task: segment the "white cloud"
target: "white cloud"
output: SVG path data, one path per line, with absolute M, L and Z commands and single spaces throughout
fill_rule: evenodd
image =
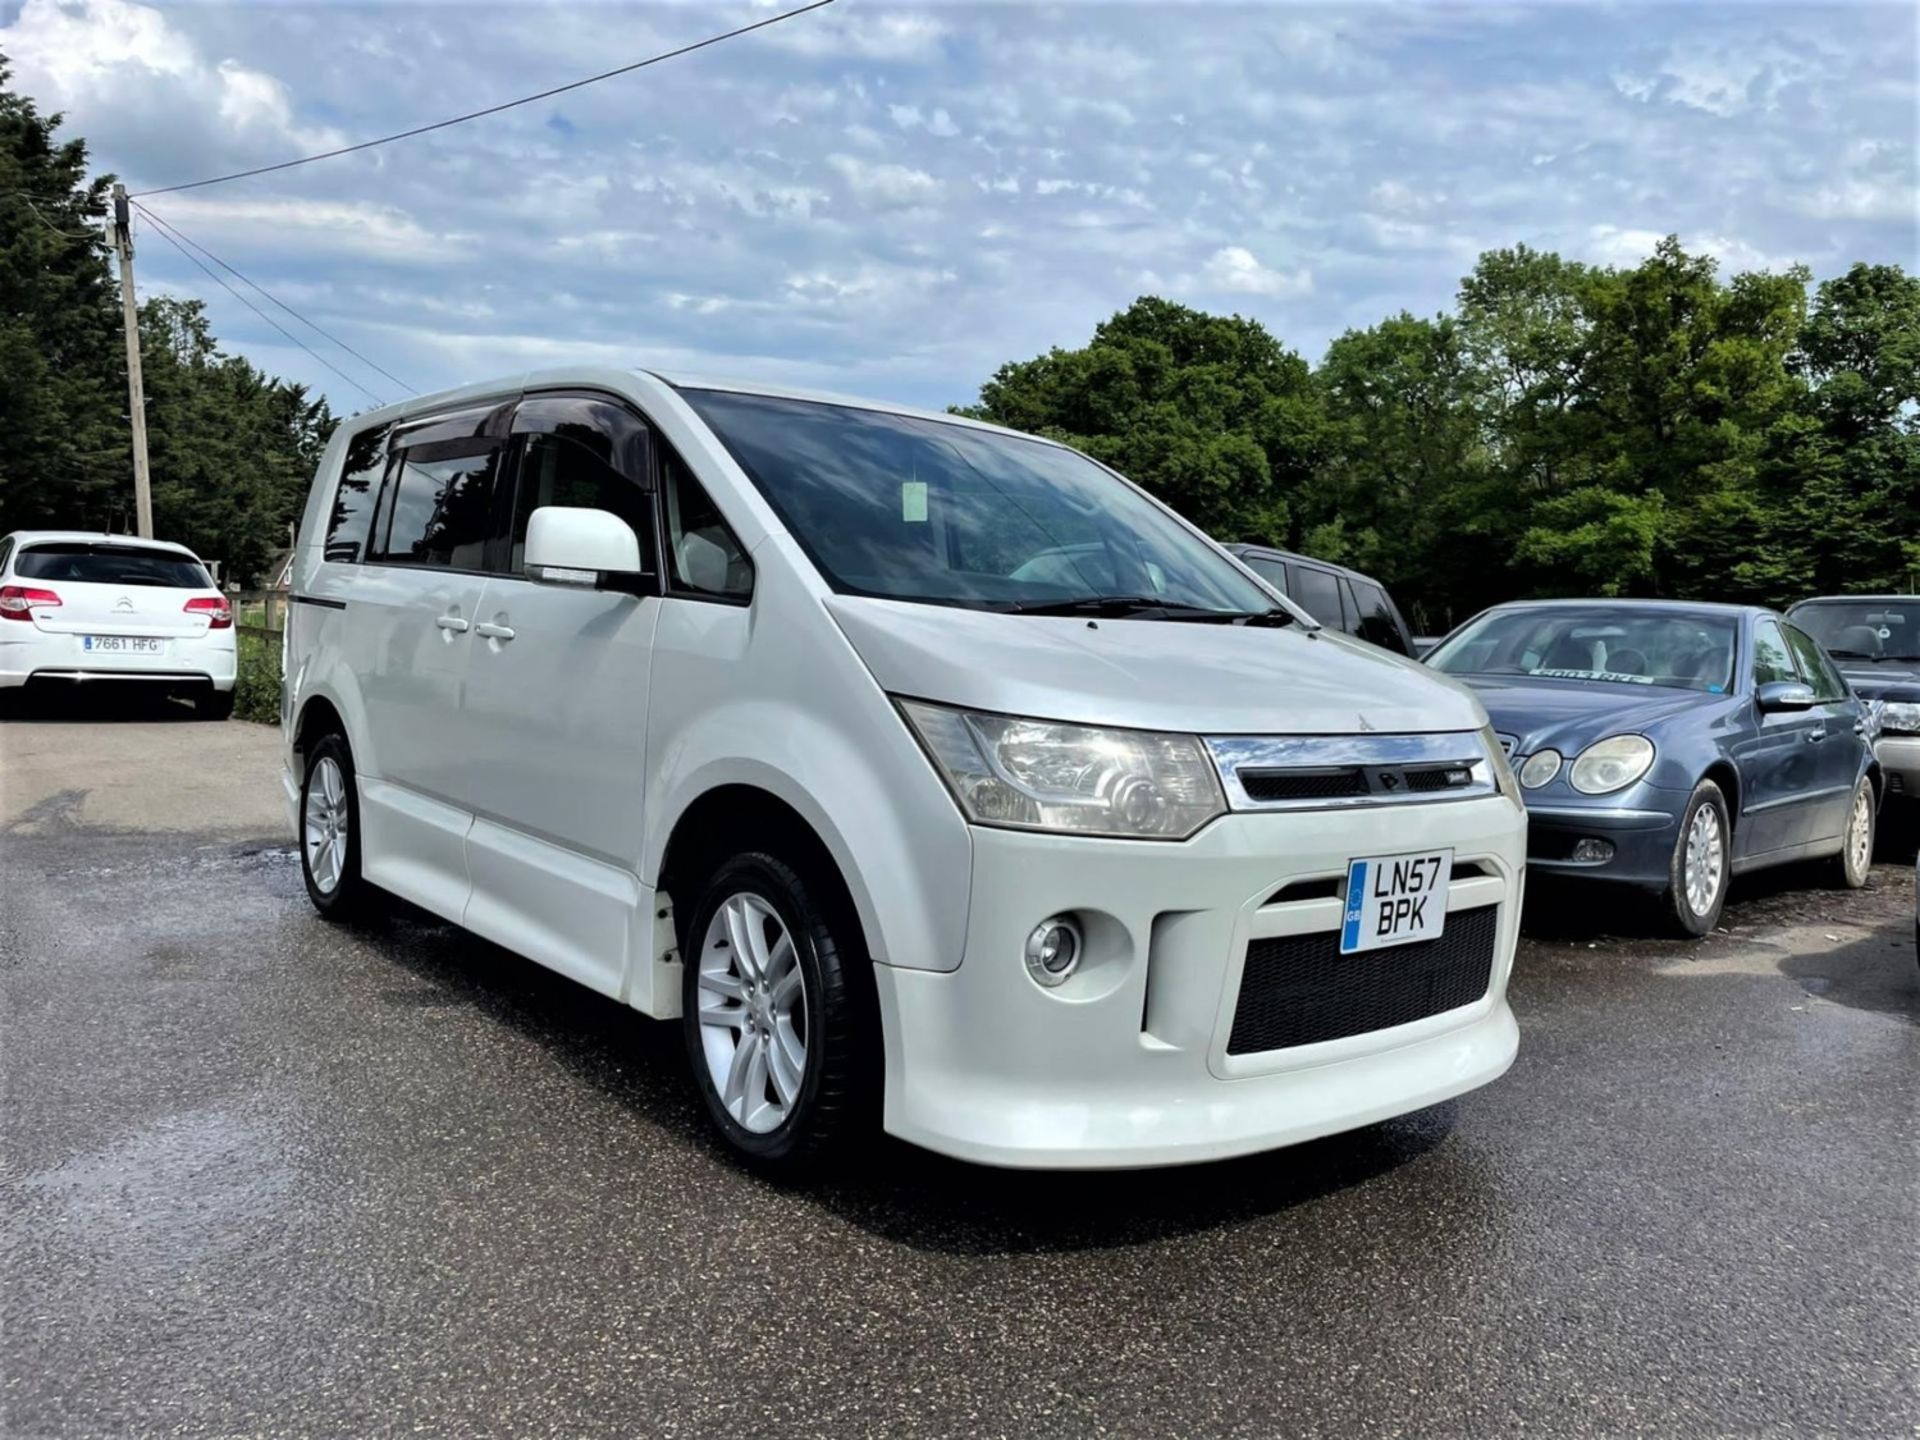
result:
M 1870 178 L 1854 177 L 1820 186 L 1798 199 L 1797 206 L 1802 212 L 1822 220 L 1904 220 L 1910 225 L 1920 221 L 1920 194 L 1911 178 Z
M 923 171 L 895 163 L 870 163 L 850 155 L 837 154 L 828 157 L 827 163 L 840 175 L 856 198 L 868 204 L 883 207 L 906 207 L 926 203 L 938 195 L 940 186 L 933 176 Z
M 1274 298 L 1292 298 L 1310 294 L 1313 288 L 1312 274 L 1304 268 L 1289 273 L 1273 269 L 1261 263 L 1250 250 L 1240 246 L 1227 246 L 1219 249 L 1207 260 L 1200 273 L 1201 283 L 1217 291 Z

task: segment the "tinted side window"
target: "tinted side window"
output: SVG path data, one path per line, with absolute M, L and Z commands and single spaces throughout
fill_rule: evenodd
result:
M 1293 596 L 1315 620 L 1331 628 L 1344 629 L 1339 577 L 1329 572 L 1305 565 L 1295 565 L 1294 570 L 1295 591 Z
M 677 592 L 745 600 L 753 591 L 753 569 L 744 550 L 684 462 L 662 441 L 658 441 L 667 528 L 667 560 L 672 588 Z
M 0 541 L 0 574 L 4 574 L 15 542 L 10 538 Z
M 1824 703 L 1845 699 L 1849 693 L 1846 682 L 1821 649 L 1809 636 L 1795 626 L 1787 625 L 1783 627 L 1787 642 L 1798 662 L 1804 678 L 1814 689 L 1819 700 Z
M 1288 581 L 1287 568 L 1283 562 L 1265 557 L 1248 556 L 1243 558 L 1243 562 L 1259 577 L 1284 595 L 1291 593 Z
M 1769 619 L 1758 622 L 1755 628 L 1754 681 L 1756 685 L 1777 681 L 1798 682 L 1802 680 L 1777 623 Z
M 544 506 L 582 507 L 609 511 L 628 523 L 639 541 L 643 571 L 654 570 L 651 499 L 634 480 L 614 469 L 605 459 L 575 439 L 554 433 L 525 436 L 519 462 L 518 487 L 509 569 L 516 576 L 523 570 L 526 533 L 533 510 Z
M 1399 624 L 1385 593 L 1379 586 L 1355 579 L 1352 583 L 1352 593 L 1358 609 L 1358 626 L 1355 633 L 1361 638 L 1379 646 L 1404 654 L 1408 653 Z
M 349 441 L 343 461 L 341 478 L 334 494 L 322 557 L 327 561 L 352 562 L 363 559 L 372 516 L 387 458 L 386 444 L 392 425 L 383 425 L 358 433 Z
M 417 458 L 419 452 L 406 452 L 387 487 L 393 492 L 383 524 L 385 536 L 377 557 L 399 563 L 477 570 L 484 568 L 499 450 L 492 447 L 483 453 L 432 459 Z

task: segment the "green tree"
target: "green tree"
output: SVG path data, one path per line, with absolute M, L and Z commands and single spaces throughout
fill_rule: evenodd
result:
M 61 116 L 41 116 L 31 100 L 7 89 L 8 68 L 0 55 L 0 518 L 0 529 L 107 518 L 124 499 L 120 514 L 131 510 L 131 450 L 124 419 L 124 374 L 116 291 L 108 275 L 103 227 L 107 178 L 88 179 L 84 142 L 56 139 Z
M 1291 498 L 1312 479 L 1324 438 L 1324 420 L 1307 364 L 1251 319 L 1213 316 L 1149 296 L 1097 327 L 1091 344 L 1005 365 L 981 389 L 979 402 L 962 413 L 1063 440 L 1110 464 L 1222 539 L 1283 540 L 1291 534 Z
M 7 70 L 0 56 L 0 529 L 55 527 L 127 531 L 133 527 L 132 469 L 121 310 L 103 230 L 109 177 L 88 178 L 85 143 L 56 137 L 60 116 L 40 116 L 30 99 L 5 89 Z M 159 296 L 141 305 L 140 319 L 156 534 L 188 545 L 241 581 L 256 580 L 296 515 L 334 420 L 324 401 L 218 350 L 200 303 Z

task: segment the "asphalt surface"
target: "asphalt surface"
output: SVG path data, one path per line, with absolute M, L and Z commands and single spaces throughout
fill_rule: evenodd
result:
M 1912 942 L 1911 837 L 1893 842 L 1869 892 L 1839 895 L 1801 871 L 1738 886 L 1725 931 L 1694 947 L 1649 937 L 1643 922 L 1536 890 L 1512 992 L 1524 1035 L 1519 1065 L 1493 1087 L 1392 1124 L 1249 1161 L 1143 1174 L 1055 1177 L 976 1170 L 885 1142 L 861 1172 L 808 1189 L 778 1190 L 738 1170 L 706 1137 L 675 1035 L 508 954 L 416 916 L 344 931 L 312 915 L 278 821 L 273 733 L 239 724 L 0 724 L 0 1433 L 39 1435 L 1087 1435 L 1913 1434 L 1920 1411 L 1920 978 Z

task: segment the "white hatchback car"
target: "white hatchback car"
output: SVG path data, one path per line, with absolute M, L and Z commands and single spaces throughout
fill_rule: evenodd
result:
M 312 900 L 339 917 L 390 891 L 654 1017 L 679 1019 L 704 1106 L 734 1149 L 766 1165 L 803 1164 L 871 1123 L 935 1151 L 1009 1167 L 1129 1167 L 1228 1157 L 1360 1126 L 1473 1090 L 1511 1065 L 1518 1035 L 1505 995 L 1522 903 L 1526 819 L 1511 775 L 1473 695 L 1411 661 L 1315 627 L 1189 524 L 1105 467 L 1064 446 L 950 416 L 761 388 L 583 368 L 513 378 L 373 412 L 340 429 L 324 459 L 300 530 L 287 639 L 284 786 Z
M 213 720 L 231 715 L 236 664 L 232 609 L 198 558 L 185 546 L 119 535 L 71 531 L 19 531 L 0 539 L 0 699 L 20 688 L 109 684 L 139 687 L 141 693 L 172 692 L 193 697 L 198 714 Z

